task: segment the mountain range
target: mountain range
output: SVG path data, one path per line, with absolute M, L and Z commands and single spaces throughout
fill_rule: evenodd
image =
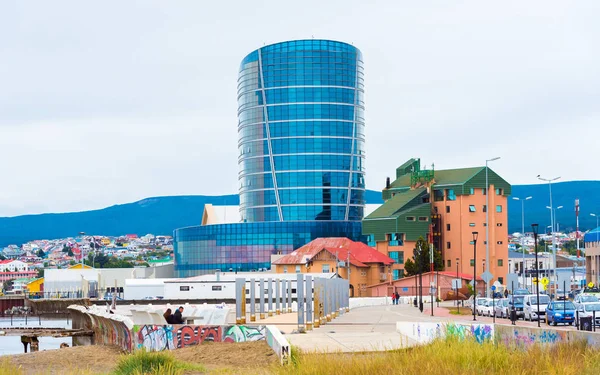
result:
M 18 245 L 36 239 L 52 239 L 76 236 L 80 232 L 113 236 L 128 234 L 153 234 L 171 235 L 175 228 L 197 225 L 201 222 L 204 204 L 209 203 L 216 205 L 239 205 L 239 195 L 199 196 L 172 196 L 148 198 L 132 203 L 116 205 L 102 209 L 80 212 L 41 214 L 10 217 L 0 217 L 0 247 L 12 244 Z M 574 203 L 577 198 L 580 202 L 580 229 L 587 230 L 596 227 L 596 219 L 590 213 L 600 214 L 600 181 L 572 181 L 552 184 L 553 207 L 563 207 L 556 210 L 557 222 L 561 230 L 574 230 L 576 223 Z M 521 203 L 511 197 L 523 198 L 532 196 L 525 204 L 525 215 L 526 231 L 530 230 L 530 223 L 537 222 L 541 228 L 550 226 L 549 201 L 549 188 L 546 183 L 536 185 L 513 185 L 512 193 L 508 205 L 508 220 L 509 232 L 521 231 Z M 366 196 L 367 204 L 382 204 L 381 192 L 367 189 Z

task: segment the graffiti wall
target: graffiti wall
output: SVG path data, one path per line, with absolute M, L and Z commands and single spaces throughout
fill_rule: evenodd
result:
M 264 326 L 249 326 L 241 325 L 219 326 L 179 325 L 135 325 L 132 330 L 135 343 L 135 349 L 140 349 L 144 348 L 150 351 L 172 350 L 200 344 L 207 341 L 212 342 L 230 342 L 232 343 L 265 340 L 266 330 Z
M 438 338 L 443 338 L 450 335 L 463 339 L 467 337 L 474 337 L 478 342 L 482 342 L 486 340 L 493 340 L 494 336 L 494 326 L 491 324 L 467 324 L 445 323 L 419 322 L 397 322 L 396 328 L 398 333 L 418 344 L 423 344 L 428 343 Z

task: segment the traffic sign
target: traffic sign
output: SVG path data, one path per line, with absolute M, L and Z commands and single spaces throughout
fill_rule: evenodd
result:
M 594 284 L 595 283 L 592 282 L 588 283 L 588 287 L 591 288 L 595 287 L 594 286 Z
M 462 286 L 462 280 L 460 279 L 452 279 L 452 288 L 455 289 L 460 289 Z
M 485 271 L 481 276 L 485 283 L 489 283 L 493 278 L 493 274 L 491 272 L 487 271 Z
M 405 287 L 403 287 L 402 290 L 404 292 L 408 292 L 409 290 L 409 288 Z
M 492 291 L 495 291 L 496 290 L 496 286 L 494 285 L 492 285 L 491 288 Z
M 549 279 L 545 277 L 541 279 L 541 281 L 542 285 L 547 286 L 549 282 Z
M 534 277 L 532 280 L 533 283 L 538 283 L 538 279 Z

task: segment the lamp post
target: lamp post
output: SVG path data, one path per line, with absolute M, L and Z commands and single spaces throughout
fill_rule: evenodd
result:
M 460 307 L 458 299 L 459 288 L 458 287 L 458 280 L 457 282 L 456 298 L 457 308 L 457 312 L 460 313 Z M 456 279 L 459 280 L 459 258 L 456 258 Z
M 536 263 L 536 284 L 537 306 L 537 310 L 538 320 L 537 318 L 538 327 L 540 327 L 540 316 L 539 311 L 540 313 L 539 302 L 539 270 L 538 255 L 537 246 L 538 228 L 538 224 L 532 224 L 532 228 L 534 236 L 534 247 Z
M 561 178 L 559 177 L 561 176 L 550 179 L 543 178 L 538 174 L 537 178 L 542 181 L 548 182 L 549 190 L 549 196 L 551 217 L 552 237 L 553 266 L 554 278 L 553 276 L 555 288 L 557 283 L 556 266 L 556 241 L 554 235 L 554 230 L 555 226 L 554 221 L 554 216 L 552 196 L 552 191 L 551 187 L 553 182 Z
M 524 204 L 526 200 L 532 199 L 532 196 L 527 196 L 529 197 L 523 198 L 513 197 L 513 199 L 521 202 L 522 208 L 522 231 L 521 240 L 522 262 L 521 269 L 523 285 L 523 288 L 526 289 L 525 280 L 525 275 L 524 271 L 525 265 L 525 256 L 524 258 L 525 252 L 524 246 L 525 230 L 524 209 Z
M 482 266 L 483 272 L 484 274 L 486 270 L 485 267 L 486 263 L 485 259 L 483 260 L 482 261 Z M 487 283 L 484 279 L 484 284 L 485 288 L 484 291 L 485 291 L 489 290 L 487 288 Z
M 590 216 L 596 217 L 596 228 L 599 228 L 600 226 L 599 224 L 600 214 L 591 213 Z M 597 234 L 597 237 L 596 242 L 599 242 L 600 240 L 600 230 L 598 230 L 596 234 Z
M 488 169 L 489 171 L 488 163 L 500 159 L 500 157 L 494 157 L 494 158 L 486 160 L 485 177 L 486 175 L 486 185 L 485 189 L 486 195 L 486 248 L 486 256 L 485 260 L 489 262 L 489 210 L 490 212 L 489 203 L 489 188 Z M 487 283 L 485 283 L 486 291 L 486 297 L 490 298 L 490 292 L 487 287 Z
M 82 271 L 84 268 L 84 262 L 83 247 L 80 248 L 81 261 L 81 265 Z M 82 243 L 85 235 L 85 232 L 79 232 L 79 234 L 82 238 Z
M 474 231 L 473 233 L 472 231 L 473 239 L 474 250 L 473 273 L 473 292 L 474 290 L 473 299 L 473 320 L 476 321 L 476 310 L 477 302 L 476 275 L 476 247 L 478 235 L 478 232 Z

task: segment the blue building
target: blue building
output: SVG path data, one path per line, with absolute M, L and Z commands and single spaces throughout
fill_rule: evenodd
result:
M 324 40 L 300 40 L 269 45 L 252 52 L 241 61 L 238 80 L 238 130 L 240 215 L 243 223 L 200 226 L 178 229 L 174 232 L 175 270 L 179 278 L 212 272 L 217 269 L 247 271 L 270 267 L 270 257 L 274 254 L 286 254 L 318 237 L 347 237 L 353 240 L 362 240 L 361 225 L 365 207 L 364 158 L 364 76 L 362 55 L 358 49 L 346 43 Z

